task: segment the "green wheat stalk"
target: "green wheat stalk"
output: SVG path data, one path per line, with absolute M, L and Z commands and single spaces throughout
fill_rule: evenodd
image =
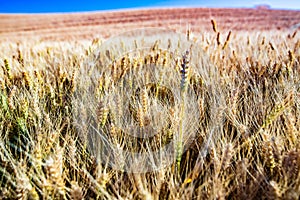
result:
M 178 173 L 180 172 L 180 165 L 183 152 L 183 134 L 184 128 L 183 121 L 185 109 L 185 99 L 188 83 L 189 62 L 189 51 L 186 51 L 184 55 L 183 56 L 180 74 L 181 72 L 181 78 L 180 91 L 182 102 L 181 100 L 180 111 L 179 131 L 179 140 L 177 141 L 176 150 L 176 158 Z

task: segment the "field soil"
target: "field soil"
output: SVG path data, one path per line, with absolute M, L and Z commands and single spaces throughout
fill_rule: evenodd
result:
M 184 32 L 189 25 L 194 32 L 208 31 L 212 31 L 210 20 L 215 19 L 221 32 L 229 30 L 238 31 L 244 30 L 248 31 L 265 30 L 281 30 L 294 29 L 300 26 L 300 11 L 263 9 L 234 9 L 200 8 L 170 8 L 168 9 L 157 9 L 129 10 L 98 12 L 75 13 L 61 14 L 63 13 L 51 14 L 0 14 L 0 41 L 20 41 L 30 39 L 42 41 L 52 41 L 92 39 L 96 37 L 102 37 L 106 38 L 124 31 L 144 27 L 162 27 Z

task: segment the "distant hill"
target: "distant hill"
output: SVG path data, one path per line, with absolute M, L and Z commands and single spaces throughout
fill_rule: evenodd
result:
M 267 4 L 257 4 L 259 5 L 255 5 L 254 8 L 261 10 L 267 10 L 271 9 L 271 6 Z

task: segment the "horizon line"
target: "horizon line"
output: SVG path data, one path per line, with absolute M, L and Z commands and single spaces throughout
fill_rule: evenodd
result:
M 221 7 L 217 6 L 204 6 L 186 5 L 164 6 L 153 6 L 139 7 L 125 8 L 107 9 L 99 10 L 73 11 L 53 12 L 52 11 L 48 12 L 0 12 L 0 15 L 24 15 L 29 14 L 27 15 L 34 14 L 40 15 L 47 14 L 84 14 L 95 13 L 116 12 L 131 11 L 148 10 L 169 9 L 178 9 L 197 8 L 202 9 L 200 8 L 207 9 L 252 9 L 257 10 L 262 9 L 263 11 L 263 8 L 259 8 L 259 6 L 270 6 L 264 9 L 269 10 L 283 10 L 300 11 L 300 9 L 282 8 L 273 7 L 267 4 L 256 4 L 258 5 L 248 6 L 236 6 L 238 7 L 232 6 L 225 6 Z

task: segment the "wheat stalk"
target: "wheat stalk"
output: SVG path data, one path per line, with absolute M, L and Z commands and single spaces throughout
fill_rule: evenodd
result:
M 185 109 L 185 97 L 188 85 L 188 75 L 190 66 L 189 65 L 189 51 L 186 51 L 184 55 L 183 55 L 181 67 L 181 85 L 180 83 L 181 98 L 179 122 L 179 136 L 178 141 L 176 145 L 176 159 L 177 163 L 178 173 L 180 173 L 180 167 L 183 150 L 183 136 L 184 128 L 183 124 Z

